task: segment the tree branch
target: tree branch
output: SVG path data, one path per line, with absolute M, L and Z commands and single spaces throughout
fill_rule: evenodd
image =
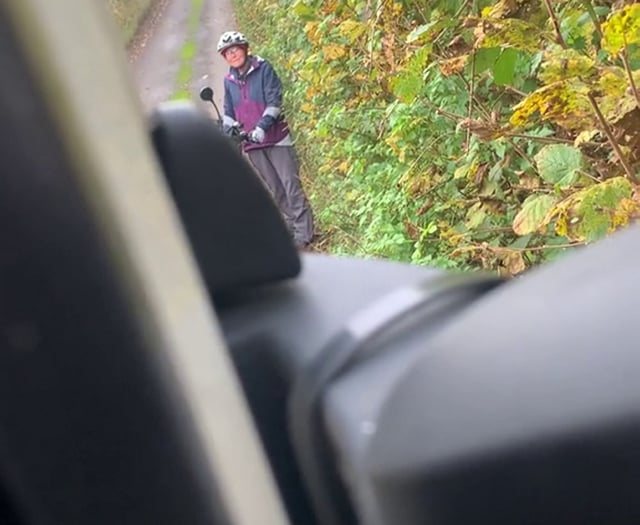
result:
M 640 108 L 640 94 L 634 80 L 632 70 L 629 63 L 628 58 L 627 50 L 626 45 L 621 54 L 622 61 L 628 77 L 631 88 L 637 103 L 639 110 Z
M 503 138 L 509 143 L 516 153 L 530 165 L 535 173 L 539 175 L 537 168 L 533 160 L 520 148 L 511 140 L 506 136 Z
M 460 7 L 456 13 L 452 18 L 452 20 L 459 19 L 463 11 L 469 6 L 470 0 L 465 0 Z M 440 39 L 447 32 L 447 28 L 443 28 L 433 40 L 433 47 L 437 46 Z
M 426 105 L 432 108 L 437 114 L 458 122 L 463 120 L 467 117 L 460 115 L 456 114 L 442 109 L 428 100 L 425 100 Z
M 586 245 L 586 242 L 576 242 L 572 243 L 568 243 L 553 245 L 544 245 L 520 248 L 506 247 L 493 247 L 480 244 L 473 244 L 456 249 L 455 252 L 461 253 L 465 252 L 483 250 L 487 250 L 494 253 L 501 252 L 528 252 L 549 250 L 556 249 L 562 249 L 573 248 Z
M 419 13 L 422 18 L 422 22 L 426 24 L 429 20 L 429 17 L 423 11 L 421 6 L 422 2 L 418 0 L 418 1 L 415 0 L 411 2 L 414 8 Z
M 590 17 L 601 40 L 603 37 L 603 33 L 600 22 L 594 9 L 591 0 L 584 0 L 584 3 Z
M 569 49 L 562 35 L 559 21 L 554 11 L 550 0 L 543 0 L 546 7 L 555 30 L 556 36 L 557 41 L 563 49 Z
M 473 115 L 473 111 L 475 94 L 475 79 L 476 59 L 476 55 L 475 50 L 472 54 L 471 77 L 469 84 L 469 94 L 468 115 L 468 119 L 471 120 Z M 465 149 L 467 154 L 470 148 L 471 134 L 471 127 L 467 128 L 466 145 Z
M 539 251 L 555 249 L 562 249 L 573 248 L 586 245 L 586 242 L 575 242 L 573 243 L 569 243 L 554 245 L 544 245 L 531 247 L 519 248 L 506 247 L 500 249 L 516 252 Z
M 610 128 L 606 120 L 601 112 L 596 100 L 590 92 L 587 96 L 602 127 L 615 153 L 624 169 L 625 172 L 628 178 L 635 183 L 639 183 L 639 182 L 633 173 L 630 166 L 625 158 L 619 145 L 616 141 Z

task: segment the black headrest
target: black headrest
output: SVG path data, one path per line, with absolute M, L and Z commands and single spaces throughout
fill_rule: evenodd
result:
M 233 142 L 221 132 L 209 117 L 195 108 L 191 103 L 174 103 L 162 104 L 152 116 L 152 139 L 202 274 L 211 293 L 229 291 L 279 281 L 297 276 L 300 271 L 300 258 L 281 215 L 265 187 Z

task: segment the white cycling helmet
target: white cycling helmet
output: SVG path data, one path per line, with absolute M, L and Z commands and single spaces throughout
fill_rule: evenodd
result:
M 221 53 L 230 47 L 238 45 L 248 45 L 249 43 L 244 34 L 236 31 L 227 31 L 221 35 L 217 45 L 217 52 Z

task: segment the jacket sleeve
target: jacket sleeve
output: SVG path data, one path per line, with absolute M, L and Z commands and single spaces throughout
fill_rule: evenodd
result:
M 266 107 L 260 120 L 258 121 L 257 126 L 267 131 L 273 126 L 280 116 L 282 109 L 282 102 L 283 98 L 282 91 L 282 84 L 277 74 L 269 62 L 265 61 L 262 65 L 263 70 L 262 75 L 262 87 L 264 95 Z
M 223 128 L 223 132 L 230 134 L 232 126 L 236 121 L 235 114 L 235 110 L 233 106 L 232 98 L 229 89 L 229 82 L 225 78 L 224 83 L 224 88 L 223 111 L 223 120 L 222 124 Z

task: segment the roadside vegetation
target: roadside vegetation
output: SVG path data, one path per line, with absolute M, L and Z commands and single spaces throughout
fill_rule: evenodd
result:
M 335 253 L 374 256 L 447 267 L 479 267 L 511 275 L 574 248 L 596 241 L 636 220 L 640 212 L 640 3 L 589 0 L 435 0 L 431 2 L 379 0 L 235 0 L 238 19 L 255 50 L 275 63 L 286 84 L 286 110 L 297 137 L 307 182 L 323 233 L 321 248 Z
M 120 29 L 125 42 L 129 43 L 134 36 L 145 15 L 151 7 L 157 0 L 106 0 L 109 9 L 113 14 L 117 24 Z

